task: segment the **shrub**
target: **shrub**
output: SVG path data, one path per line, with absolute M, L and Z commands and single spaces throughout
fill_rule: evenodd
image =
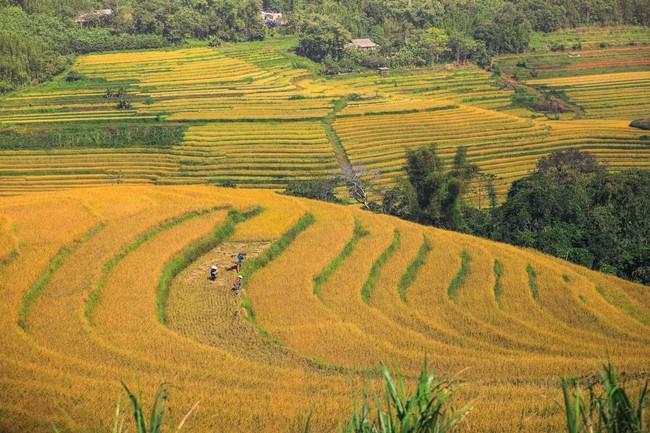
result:
M 131 102 L 128 100 L 119 100 L 116 106 L 116 109 L 130 109 L 131 107 Z
M 571 381 L 563 378 L 561 383 L 564 399 L 568 433 L 640 433 L 647 430 L 643 430 L 643 411 L 648 393 L 648 384 L 647 381 L 636 402 L 631 399 L 619 384 L 615 370 L 611 362 L 607 361 L 603 366 L 603 370 L 598 372 L 600 387 L 603 393 L 597 393 L 594 389 L 596 385 L 589 387 L 589 402 L 584 401 L 580 395 L 574 392 L 572 400 L 568 389 L 576 385 Z
M 314 180 L 295 181 L 286 185 L 285 194 L 293 196 L 313 199 L 330 202 L 336 202 L 338 201 L 335 194 L 335 188 L 337 184 L 336 179 L 319 179 Z
M 364 399 L 361 411 L 355 410 L 345 430 L 346 433 L 399 433 L 433 432 L 442 433 L 451 431 L 460 424 L 466 412 L 471 409 L 468 405 L 455 412 L 449 405 L 449 400 L 455 391 L 454 383 L 427 371 L 426 357 L 414 394 L 407 393 L 404 383 L 404 379 L 397 365 L 395 381 L 386 366 L 382 361 L 382 374 L 385 390 L 385 408 L 375 395 L 376 409 L 376 415 L 373 420 L 370 414 L 368 396 L 364 392 Z
M 82 80 L 85 78 L 82 74 L 77 71 L 71 71 L 67 74 L 66 79 L 66 81 L 69 82 L 74 82 Z
M 629 126 L 640 129 L 645 130 L 650 130 L 650 118 L 645 118 L 647 119 L 638 119 L 631 122 Z

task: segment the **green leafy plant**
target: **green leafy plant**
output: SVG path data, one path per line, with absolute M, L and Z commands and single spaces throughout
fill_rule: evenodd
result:
M 570 392 L 572 385 L 571 381 L 563 378 L 561 382 L 565 406 L 568 433 L 641 433 L 648 430 L 643 428 L 643 412 L 648 394 L 648 384 L 647 381 L 636 402 L 631 399 L 619 384 L 616 372 L 610 360 L 603 364 L 603 370 L 598 372 L 600 388 L 602 392 L 598 393 L 594 388 L 597 383 L 589 387 L 589 401 L 585 401 L 578 392 Z
M 126 392 L 131 404 L 133 412 L 133 418 L 137 433 L 161 433 L 163 429 L 168 398 L 168 384 L 164 383 L 159 386 L 155 394 L 149 417 L 148 426 L 141 394 L 139 397 L 132 393 L 124 382 L 120 382 Z M 126 413 L 122 407 L 121 400 L 118 396 L 114 417 L 110 433 L 126 433 L 128 428 Z M 190 416 L 198 406 L 198 401 L 183 417 L 174 431 L 179 432 Z M 53 422 L 51 425 L 54 433 L 62 433 Z M 105 432 L 103 424 L 98 431 Z M 164 429 L 164 431 L 169 431 L 169 429 Z
M 453 431 L 462 421 L 465 414 L 470 410 L 470 406 L 466 406 L 455 412 L 451 407 L 449 401 L 456 389 L 454 383 L 427 371 L 426 357 L 413 395 L 407 393 L 403 377 L 397 365 L 394 380 L 386 366 L 382 361 L 382 374 L 385 391 L 385 406 L 375 395 L 376 416 L 372 418 L 367 396 L 365 392 L 363 404 L 361 411 L 355 410 L 345 430 L 339 429 L 341 433 L 443 433 Z

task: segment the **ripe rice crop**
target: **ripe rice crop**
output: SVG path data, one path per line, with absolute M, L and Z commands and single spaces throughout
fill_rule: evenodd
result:
M 187 420 L 187 431 L 288 431 L 314 405 L 312 427 L 331 432 L 339 419 L 346 419 L 363 386 L 377 379 L 378 359 L 397 359 L 409 385 L 418 373 L 424 351 L 433 369 L 463 382 L 458 399 L 475 401 L 466 422 L 472 432 L 503 431 L 512 427 L 512 413 L 528 413 L 517 425 L 532 433 L 562 428 L 560 375 L 580 376 L 591 372 L 594 360 L 607 349 L 632 384 L 640 382 L 649 354 L 650 296 L 645 288 L 537 253 L 341 206 L 255 191 L 200 186 L 164 187 L 118 186 L 0 198 L 0 245 L 21 245 L 16 257 L 0 266 L 0 287 L 6 299 L 0 307 L 0 337 L 3 343 L 0 367 L 0 430 L 51 432 L 50 422 L 72 431 L 90 430 L 111 417 L 120 380 L 138 384 L 147 396 L 164 380 L 181 391 L 171 393 L 171 425 L 199 400 L 201 408 Z M 275 258 L 243 282 L 252 317 L 247 317 L 229 286 L 234 275 L 225 269 L 234 254 L 243 249 L 251 261 L 308 213 L 314 221 L 295 236 Z M 156 291 L 168 266 L 224 226 L 227 210 L 246 212 L 261 207 L 261 213 L 235 225 L 232 238 L 174 271 L 165 305 L 165 326 L 157 321 Z M 83 313 L 92 288 L 102 281 L 89 322 Z M 313 291 L 313 277 L 327 271 L 316 297 Z M 213 263 L 219 263 L 218 280 L 208 281 L 208 270 Z M 21 304 L 34 286 L 38 287 L 21 317 Z M 364 302 L 362 286 L 372 277 L 370 296 Z M 534 269 L 536 295 L 530 292 L 530 269 Z M 25 332 L 16 325 L 22 316 Z M 453 302 L 447 295 L 453 282 Z

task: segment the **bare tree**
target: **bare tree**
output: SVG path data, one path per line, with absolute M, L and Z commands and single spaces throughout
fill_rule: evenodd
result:
M 366 209 L 371 210 L 369 202 L 369 193 L 375 186 L 376 182 L 380 176 L 378 172 L 372 172 L 362 165 L 351 164 L 347 164 L 340 167 L 342 174 L 342 179 L 349 192 L 351 198 L 357 202 L 363 205 Z

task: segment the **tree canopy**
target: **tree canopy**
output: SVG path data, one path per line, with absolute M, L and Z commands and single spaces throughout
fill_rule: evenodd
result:
M 384 191 L 382 205 L 376 207 L 384 212 L 424 224 L 465 232 L 520 246 L 529 247 L 581 265 L 646 284 L 650 283 L 650 205 L 650 172 L 638 170 L 611 173 L 589 153 L 572 150 L 555 152 L 539 161 L 535 172 L 514 182 L 504 203 L 497 207 L 494 192 L 487 176 L 481 174 L 475 165 L 468 163 L 466 149 L 459 148 L 449 169 L 438 156 L 434 146 L 408 150 L 402 187 Z M 473 179 L 485 177 L 491 208 L 478 209 L 467 204 L 464 199 Z

